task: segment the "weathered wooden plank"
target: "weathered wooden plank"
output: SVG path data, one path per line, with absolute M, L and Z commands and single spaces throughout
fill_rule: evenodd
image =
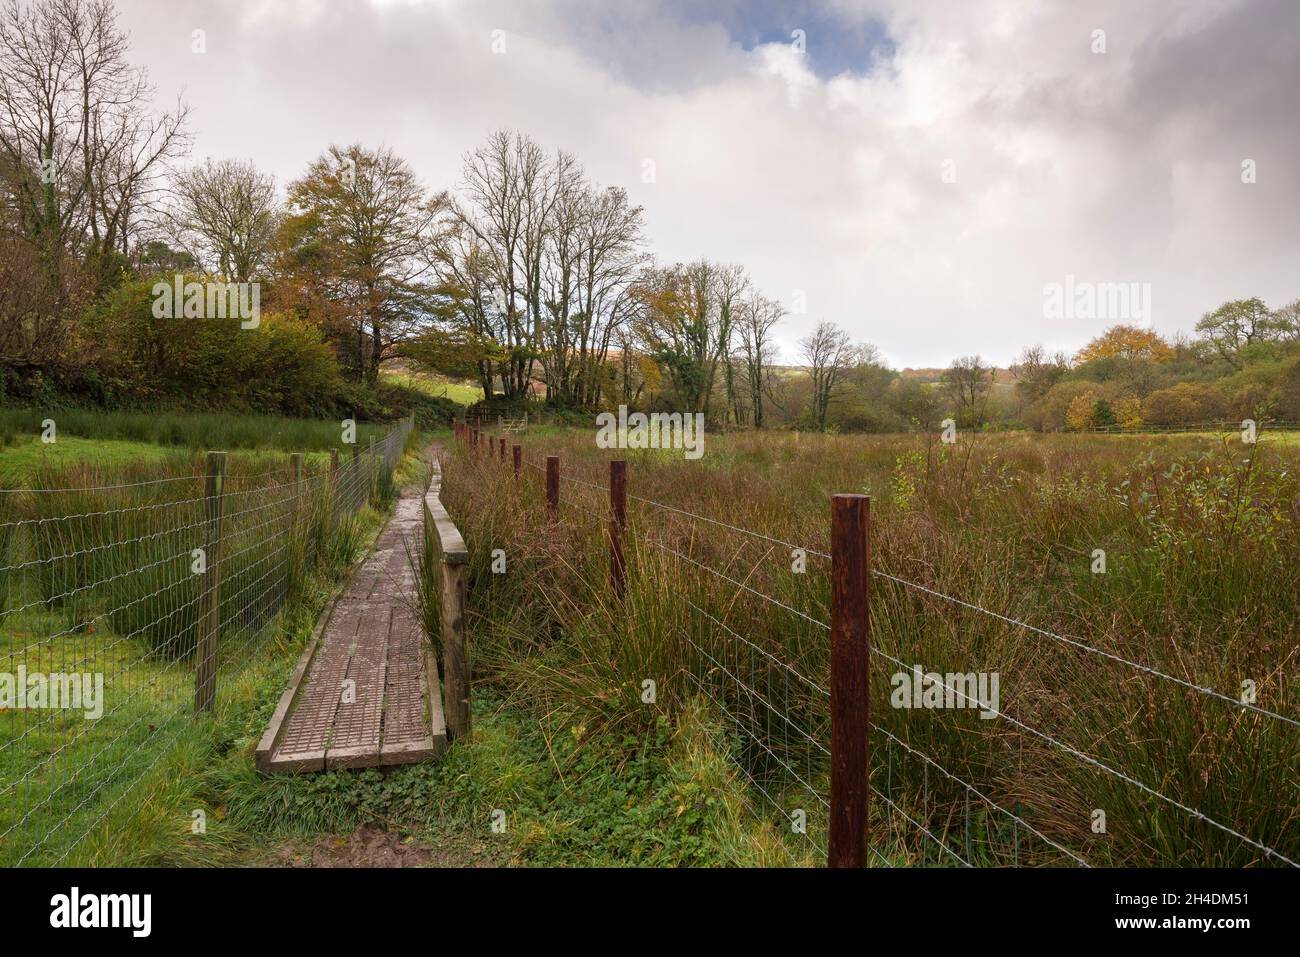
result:
M 350 577 L 343 582 L 317 623 L 297 664 L 289 682 L 255 751 L 255 762 L 258 769 L 264 772 L 270 770 L 273 753 L 281 738 L 285 721 L 301 689 L 310 664 L 314 657 L 324 630 L 332 619 L 337 606 L 347 588 Z
M 449 736 L 454 739 L 466 737 L 470 734 L 470 668 L 465 637 L 465 614 L 467 565 L 442 562 L 441 567 L 441 617 L 444 670 L 445 711 Z
M 424 500 L 425 506 L 434 523 L 440 556 L 443 561 L 453 564 L 465 564 L 468 560 L 468 551 L 462 536 L 442 504 L 440 498 L 441 474 L 439 468 L 435 462 L 433 479 Z

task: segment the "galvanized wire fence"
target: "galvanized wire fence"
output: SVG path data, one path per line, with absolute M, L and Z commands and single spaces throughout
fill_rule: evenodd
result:
M 348 527 L 398 463 L 413 426 L 408 419 L 363 451 L 315 469 L 304 469 L 300 455 L 286 468 L 255 474 L 225 474 L 222 452 L 209 455 L 209 474 L 88 488 L 8 490 L 0 493 L 0 827 L 0 865 L 47 865 L 94 859 L 90 844 L 111 845 L 115 837 L 112 821 L 135 812 L 159 783 L 166 758 L 203 733 L 195 716 L 221 706 L 234 679 L 252 663 L 311 569 L 347 561 L 357 539 Z
M 753 798 L 749 807 L 787 863 L 806 865 L 833 860 L 832 821 L 856 802 L 862 830 L 846 857 L 884 866 L 1088 866 L 1107 863 L 1105 805 L 1111 804 L 1112 826 L 1126 827 L 1125 815 L 1141 814 L 1144 828 L 1185 861 L 1297 867 L 1296 811 L 1290 798 L 1300 760 L 1297 716 L 1138 660 L 1087 638 L 1064 635 L 871 566 L 863 533 L 860 553 L 838 555 L 621 491 L 622 482 L 605 484 L 560 469 L 556 456 L 542 462 L 522 455 L 522 465 L 545 482 L 548 513 L 559 519 L 561 483 L 581 500 L 564 510 L 565 522 L 609 522 L 607 541 L 620 541 L 611 562 L 636 570 L 647 589 L 671 579 L 679 613 L 673 626 L 690 653 L 682 679 L 718 717 L 724 746 Z M 1175 701 L 1195 709 L 1202 735 L 1251 748 L 1251 772 L 1274 779 L 1272 804 L 1261 806 L 1228 794 L 1213 811 L 1204 808 L 1174 772 L 1125 767 L 1114 756 L 1129 732 L 1117 722 L 1103 740 L 1071 740 L 1068 732 L 1080 727 L 1040 706 L 1041 692 L 1004 704 L 965 674 L 935 676 L 916 667 L 925 650 L 900 644 L 902 637 L 953 627 L 971 636 L 1011 631 L 1041 645 L 1034 654 L 1049 666 L 1069 655 L 1110 673 L 1147 711 Z M 854 605 L 876 608 L 856 624 L 870 634 L 870 615 L 878 616 L 879 639 L 864 642 L 862 675 L 837 702 L 833 625 L 841 599 L 830 586 L 835 563 L 861 562 L 867 600 Z M 1073 788 L 1087 778 L 1093 791 L 1061 796 L 1085 807 L 1034 806 L 1021 766 L 1026 748 L 1034 749 L 1039 765 L 1061 775 L 1057 788 Z M 888 708 L 891 680 L 901 676 L 910 687 L 944 701 L 934 712 Z M 1058 694 L 1055 709 L 1069 715 L 1087 708 L 1101 714 L 1118 702 L 1072 701 Z M 837 743 L 869 741 L 857 767 L 836 761 Z M 483 462 L 481 437 L 472 427 L 461 434 Z M 833 797 L 836 773 L 853 785 L 847 797 Z M 628 501 L 640 507 L 623 526 L 614 518 Z M 505 463 L 492 438 L 488 440 L 486 461 Z M 1202 801 L 1212 798 L 1208 777 L 1194 789 Z M 855 723 L 834 734 L 835 715 Z M 1156 755 L 1169 746 L 1137 740 Z

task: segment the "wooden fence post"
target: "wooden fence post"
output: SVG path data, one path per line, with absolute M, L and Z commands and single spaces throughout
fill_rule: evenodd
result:
M 871 655 L 871 495 L 831 495 L 831 835 L 827 855 L 828 867 L 863 867 L 867 856 L 867 798 L 871 723 L 867 679 Z
M 556 456 L 547 456 L 546 461 L 546 500 L 548 517 L 553 520 L 558 519 L 560 472 L 560 459 Z
M 226 452 L 212 451 L 208 453 L 205 495 L 205 532 L 203 581 L 199 609 L 196 655 L 196 685 L 195 708 L 197 714 L 213 709 L 216 693 L 217 648 L 221 617 L 220 584 L 220 557 L 222 540 L 224 511 L 224 481 L 226 470 Z
M 369 444 L 368 473 L 369 499 L 373 499 L 376 493 L 377 489 L 378 470 L 376 458 L 375 439 L 372 434 Z
M 506 439 L 503 437 L 499 439 L 499 459 L 502 463 L 505 461 Z
M 869 743 L 870 567 L 870 496 L 855 494 L 832 495 L 832 575 L 830 704 L 831 708 L 831 794 L 828 863 L 830 867 L 864 867 L 867 844 L 867 805 L 869 786 Z
M 436 578 L 432 585 L 440 588 L 440 618 L 438 629 L 442 654 L 443 710 L 448 734 L 453 740 L 467 738 L 470 732 L 470 712 L 471 680 L 465 619 L 467 596 L 468 553 L 463 538 L 441 503 L 441 470 L 436 464 L 424 501 L 425 534 L 438 551 L 438 571 L 431 572 Z M 431 680 L 436 673 L 431 663 L 429 669 Z
M 447 731 L 453 739 L 467 738 L 470 732 L 470 678 L 465 636 L 465 611 L 467 590 L 466 575 L 468 566 L 464 563 L 451 563 L 444 558 L 440 563 L 442 583 L 441 629 L 445 669 L 444 675 Z
M 328 508 L 329 528 L 334 529 L 336 520 L 338 472 L 339 466 L 339 453 L 337 448 L 331 448 L 330 453 L 330 461 L 328 483 Z
M 296 533 L 299 523 L 300 525 L 303 506 L 302 500 L 303 484 L 303 453 L 290 453 L 290 467 L 293 485 L 293 503 L 291 512 L 293 525 L 291 533 Z
M 351 496 L 350 509 L 354 511 L 360 508 L 361 504 L 360 500 L 360 492 L 361 488 L 359 480 L 360 470 L 360 449 L 358 444 L 354 440 L 351 450 L 351 456 L 353 464 L 351 481 L 352 485 Z
M 626 532 L 626 460 L 614 460 L 610 462 L 611 546 L 611 586 L 615 599 L 623 599 L 626 588 L 626 572 L 623 545 Z
M 517 445 L 512 445 L 512 457 L 514 478 L 517 483 L 520 478 L 522 453 L 521 446 Z

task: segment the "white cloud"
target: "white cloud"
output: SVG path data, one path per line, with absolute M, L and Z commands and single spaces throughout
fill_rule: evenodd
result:
M 883 21 L 896 50 L 872 70 L 822 78 L 784 42 L 747 49 L 696 10 L 688 21 L 651 3 L 614 7 L 584 2 L 207 2 L 147 3 L 123 2 L 123 21 L 164 97 L 184 87 L 198 135 L 195 156 L 248 155 L 286 182 L 330 142 L 388 142 L 434 187 L 455 185 L 460 156 L 500 125 L 520 128 L 545 145 L 574 151 L 597 181 L 625 186 L 646 209 L 652 248 L 665 261 L 706 257 L 744 263 L 767 293 L 788 302 L 795 289 L 806 290 L 809 311 L 782 330 L 787 349 L 819 318 L 836 320 L 904 365 L 935 365 L 974 351 L 1004 362 L 1030 341 L 1073 349 L 1101 330 L 1096 323 L 1044 320 L 1041 287 L 1071 274 L 1083 279 L 1152 282 L 1158 329 L 1185 329 L 1225 298 L 1258 294 L 1275 303 L 1295 297 L 1296 233 L 1281 213 L 1297 208 L 1297 7 L 1283 2 L 1042 4 L 1037 2 L 835 3 L 808 33 L 808 47 L 828 41 L 832 22 Z M 1259 163 L 1259 183 L 1242 186 L 1238 171 L 1245 156 Z M 208 54 L 189 53 L 193 28 L 207 29 Z M 1090 53 L 1092 30 L 1106 29 L 1107 53 Z M 507 53 L 491 53 L 493 29 L 506 30 Z M 655 160 L 657 183 L 641 183 L 641 163 Z M 948 159 L 957 181 L 941 181 Z

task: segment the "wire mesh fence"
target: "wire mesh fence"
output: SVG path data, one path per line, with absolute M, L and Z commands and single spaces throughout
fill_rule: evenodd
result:
M 869 812 L 863 851 L 871 864 L 886 866 L 1110 866 L 1106 819 L 1142 826 L 1147 863 L 1297 866 L 1297 833 L 1293 793 L 1300 753 L 1297 717 L 1189 675 L 1182 677 L 1084 637 L 1063 634 L 947 594 L 938 587 L 869 567 L 871 615 L 879 618 L 870 648 L 870 679 L 861 685 L 872 715 L 859 729 L 869 742 L 870 766 L 839 771 L 865 779 Z M 683 676 L 689 692 L 703 697 L 718 721 L 722 748 L 732 758 L 750 794 L 750 810 L 792 865 L 817 865 L 827 861 L 836 759 L 832 738 L 832 553 L 632 494 L 625 496 L 640 509 L 630 514 L 628 567 L 648 586 L 671 580 L 681 612 L 676 627 L 690 654 Z M 936 675 L 918 668 L 925 651 L 906 642 L 940 629 L 959 629 L 973 648 L 985 634 L 1016 634 L 1028 642 L 1049 676 L 1066 655 L 1111 678 L 1157 733 L 1163 706 L 1176 702 L 1195 716 L 1197 735 L 1251 755 L 1251 775 L 1275 782 L 1251 797 L 1213 786 L 1208 772 L 1191 781 L 1162 763 L 1170 746 L 1120 725 L 1116 700 L 1071 701 L 1067 689 L 1040 689 L 1003 705 L 974 672 Z M 615 511 L 610 484 L 525 457 L 523 475 L 547 486 L 565 522 L 590 522 Z M 899 708 L 890 695 L 901 684 L 940 701 L 936 710 Z M 1081 712 L 1111 723 L 1101 740 L 1081 737 Z M 1045 773 L 1056 776 L 1046 786 L 1062 791 L 1058 804 L 1029 798 Z M 1128 767 L 1122 758 L 1138 753 L 1149 760 Z
M 195 475 L 99 487 L 11 490 L 0 493 L 0 829 L 0 865 L 41 865 L 77 862 L 113 815 L 130 814 L 157 783 L 167 758 L 200 732 L 194 713 L 221 706 L 234 679 L 253 661 L 312 568 L 350 557 L 344 527 L 380 490 L 403 453 L 413 423 L 405 421 L 367 449 L 331 466 L 304 471 L 298 456 L 293 466 L 253 475 Z
M 1260 432 L 1285 432 L 1300 429 L 1300 423 L 1288 421 L 1266 419 L 1260 420 L 1241 420 L 1162 425 L 1094 425 L 1078 431 L 1093 434 L 1114 434 L 1147 435 L 1195 433 L 1228 433 L 1241 432 L 1253 428 Z

